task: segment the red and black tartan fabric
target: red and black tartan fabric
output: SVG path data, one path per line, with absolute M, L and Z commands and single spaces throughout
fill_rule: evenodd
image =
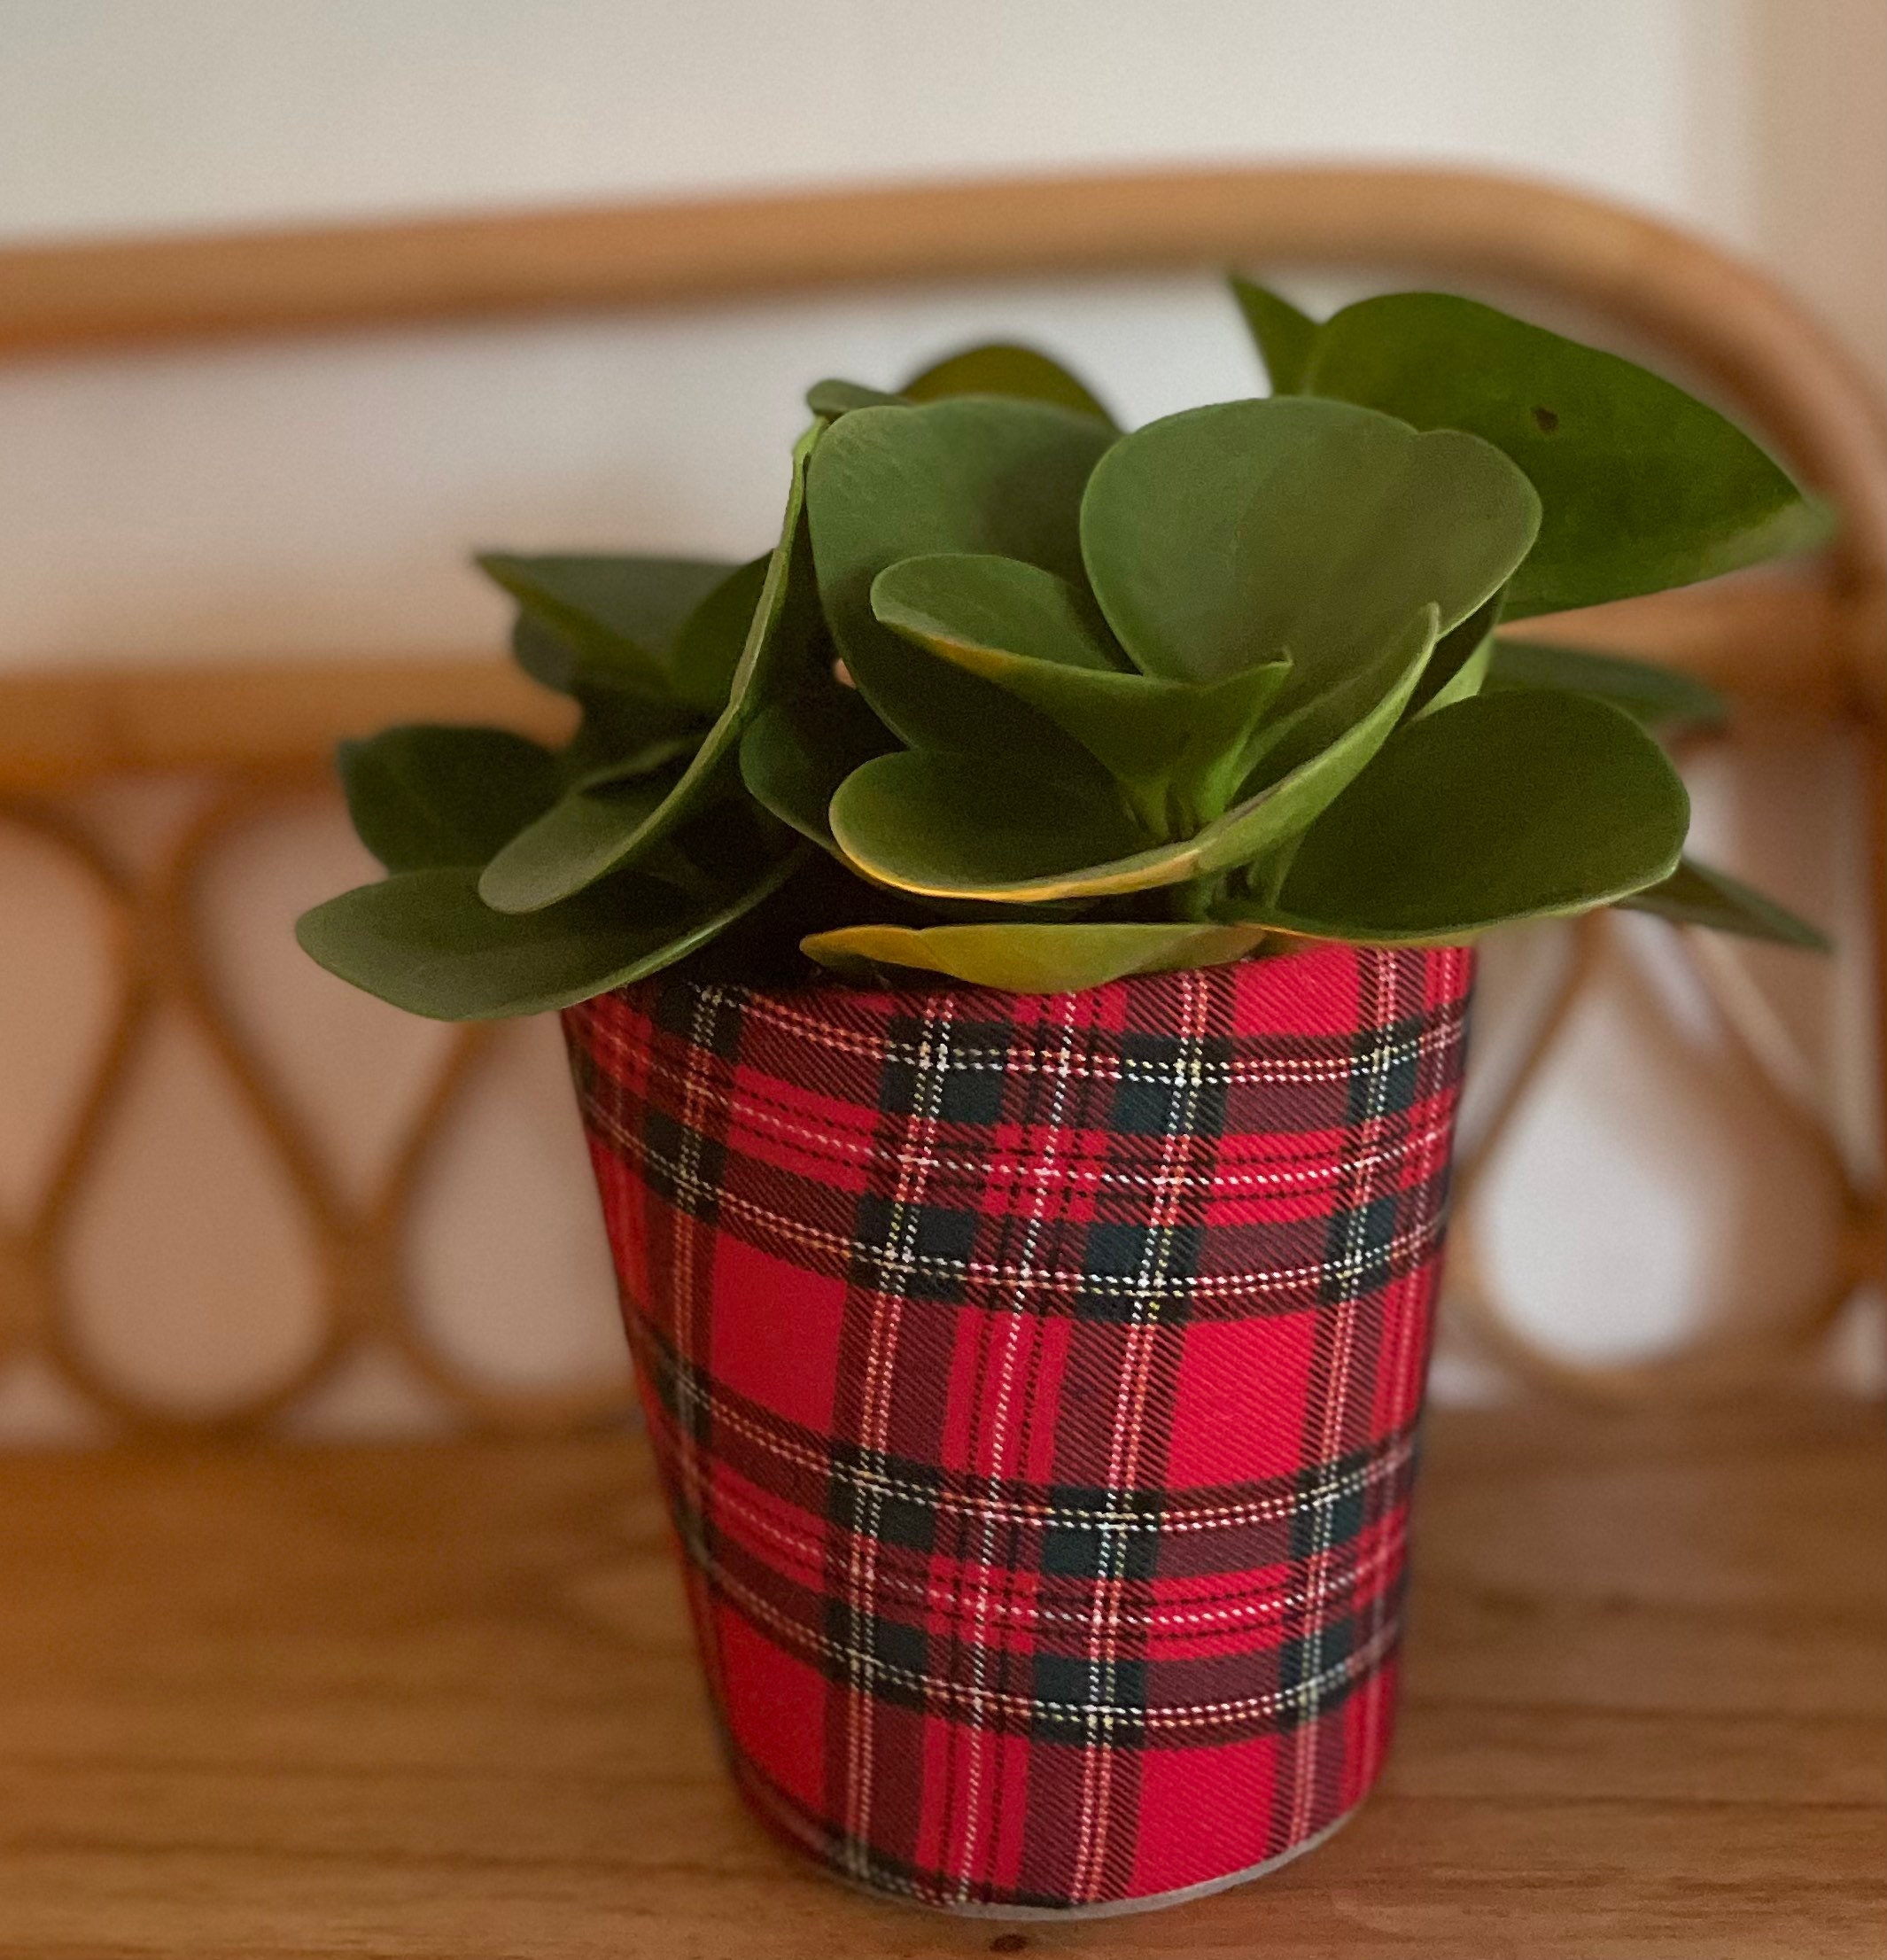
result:
M 666 976 L 570 1010 L 565 1022 L 656 1454 L 684 1551 L 701 1653 L 739 1785 L 765 1821 L 849 1879 L 936 1906 L 988 1910 L 1117 1906 L 1241 1877 L 1308 1846 L 1358 1803 L 1376 1776 L 1392 1726 L 1408 1501 L 1442 1225 L 1472 956 L 1464 951 L 1316 948 L 1278 958 L 1033 998 L 972 988 L 866 992 L 832 983 L 772 992 Z

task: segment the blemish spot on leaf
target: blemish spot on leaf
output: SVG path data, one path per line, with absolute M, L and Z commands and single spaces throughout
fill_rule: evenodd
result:
M 1546 406 L 1536 405 L 1531 410 L 1532 417 L 1541 432 L 1550 435 L 1557 430 L 1560 421 L 1559 414 Z

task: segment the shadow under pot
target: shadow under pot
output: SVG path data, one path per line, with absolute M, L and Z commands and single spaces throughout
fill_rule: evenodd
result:
M 654 1451 L 681 1549 L 699 1650 L 736 1784 L 767 1826 L 841 1878 L 875 1893 L 964 1912 L 1066 1915 L 1149 1908 L 1254 1877 L 1312 1847 L 1352 1813 L 1376 1779 L 1393 1728 L 1409 1498 L 1441 1241 L 1472 955 L 1462 950 L 1320 947 L 1045 998 L 961 987 L 871 991 L 828 982 L 765 991 L 671 974 L 572 1008 L 563 1016 Z

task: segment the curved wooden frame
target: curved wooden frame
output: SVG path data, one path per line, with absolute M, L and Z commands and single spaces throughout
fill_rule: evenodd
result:
M 1737 688 L 1853 715 L 1869 730 L 1876 949 L 1887 893 L 1887 413 L 1833 340 L 1766 277 L 1670 226 L 1572 192 L 1517 181 L 1443 171 L 1267 167 L 838 191 L 281 232 L 35 247 L 0 253 L 0 357 L 188 338 L 403 325 L 746 298 L 768 292 L 973 277 L 1269 264 L 1358 265 L 1515 283 L 1586 307 L 1679 356 L 1760 426 L 1844 516 L 1842 539 L 1813 578 L 1731 584 L 1580 616 L 1579 638 L 1647 647 Z M 0 815 L 53 838 L 105 883 L 119 927 L 126 1008 L 40 1217 L 23 1229 L 0 1223 L 0 1326 L 62 1358 L 70 1376 L 134 1421 L 162 1420 L 97 1382 L 62 1334 L 53 1260 L 62 1209 L 82 1175 L 152 989 L 168 989 L 204 1028 L 307 1202 L 329 1271 L 333 1334 L 312 1370 L 370 1324 L 389 1334 L 462 1405 L 494 1420 L 563 1422 L 600 1405 L 588 1398 L 508 1398 L 455 1378 L 415 1341 L 392 1256 L 405 1192 L 479 1045 L 469 1032 L 417 1120 L 387 1191 L 361 1219 L 343 1217 L 316 1157 L 190 955 L 189 889 L 204 852 L 242 817 L 307 784 L 338 732 L 385 718 L 477 715 L 541 728 L 556 711 L 490 662 L 291 665 L 245 670 L 237 690 L 227 669 L 0 677 Z M 1837 1268 L 1788 1327 L 1646 1367 L 1576 1369 L 1532 1347 L 1498 1311 L 1464 1231 L 1454 1289 L 1495 1352 L 1549 1382 L 1627 1396 L 1750 1379 L 1828 1319 L 1860 1276 L 1883 1272 L 1881 1199 L 1843 1159 L 1828 1124 L 1797 1096 L 1774 1031 L 1731 964 L 1693 945 L 1695 970 L 1783 1121 L 1802 1129 L 1837 1186 L 1848 1232 Z M 56 805 L 60 791 L 124 769 L 187 770 L 225 779 L 231 795 L 150 893 L 134 893 Z M 1579 958 L 1463 1178 L 1463 1210 L 1587 977 L 1605 923 L 1581 927 Z M 218 1423 L 260 1422 L 313 1378 L 307 1372 Z

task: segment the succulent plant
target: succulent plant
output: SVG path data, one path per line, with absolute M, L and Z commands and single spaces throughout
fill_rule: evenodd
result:
M 976 346 L 888 392 L 835 379 L 814 386 L 776 544 L 743 565 L 663 558 L 485 556 L 481 564 L 518 603 L 514 652 L 529 674 L 578 703 L 577 731 L 559 753 L 497 729 L 400 727 L 343 748 L 339 767 L 357 830 L 390 874 L 304 916 L 301 943 L 331 971 L 408 1009 L 447 1019 L 525 1013 L 570 1004 L 687 957 L 740 921 L 754 949 L 788 935 L 822 965 L 865 976 L 915 968 L 1022 992 L 1070 991 L 1127 974 L 1216 963 L 1312 940 L 1460 942 L 1501 924 L 1621 903 L 1685 922 L 1812 946 L 1815 929 L 1726 875 L 1682 858 L 1689 800 L 1656 730 L 1721 715 L 1709 688 L 1645 664 L 1510 634 L 1509 623 L 1709 578 L 1821 541 L 1829 518 L 1755 443 L 1718 413 L 1646 369 L 1461 298 L 1421 292 L 1369 299 L 1318 323 L 1258 285 L 1233 281 L 1274 393 L 1189 410 L 1123 433 L 1082 381 L 1032 349 Z

